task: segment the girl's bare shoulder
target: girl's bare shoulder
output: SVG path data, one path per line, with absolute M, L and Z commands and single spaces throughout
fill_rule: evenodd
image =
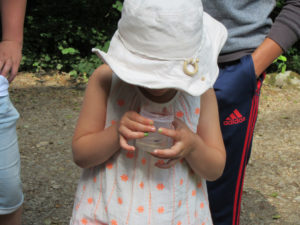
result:
M 106 64 L 103 64 L 96 69 L 95 70 L 91 76 L 89 80 L 89 84 L 91 82 L 95 82 L 107 91 L 110 91 L 107 89 L 109 89 L 111 85 L 112 75 L 112 71 L 110 67 Z
M 110 67 L 106 64 L 104 64 L 100 65 L 97 69 L 96 68 L 92 75 L 91 77 L 95 77 L 96 79 L 100 81 L 100 80 L 104 81 L 103 80 L 111 79 L 112 75 L 112 71 Z

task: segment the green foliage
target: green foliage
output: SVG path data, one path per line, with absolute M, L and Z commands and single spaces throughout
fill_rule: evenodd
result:
M 276 192 L 274 192 L 270 194 L 270 196 L 275 198 L 278 197 L 278 193 Z
M 287 59 L 284 55 L 280 55 L 278 58 L 273 61 L 273 63 L 277 65 L 278 71 L 276 72 L 279 72 L 284 73 L 286 70 L 286 65 L 287 67 L 286 63 Z
M 96 67 L 100 65 L 100 60 L 90 51 L 94 47 L 107 51 L 110 39 L 117 27 L 117 22 L 120 16 L 120 11 L 122 8 L 122 1 L 115 1 L 103 0 L 99 1 L 87 0 L 67 0 L 61 1 L 45 0 L 41 1 L 37 0 L 32 0 L 28 2 L 24 28 L 24 39 L 23 58 L 21 64 L 21 70 L 40 72 L 41 71 L 58 70 L 71 73 L 76 78 L 79 76 L 89 76 Z
M 298 55 L 293 55 L 292 57 L 291 64 L 290 62 L 291 66 L 290 65 L 291 69 L 291 70 L 297 72 L 299 75 L 300 73 L 300 54 L 296 54 Z
M 272 219 L 277 220 L 281 218 L 282 217 L 278 214 L 275 215 L 274 216 L 273 214 Z
M 115 4 L 113 4 L 113 8 L 116 8 L 120 13 L 122 10 L 123 5 L 121 1 L 117 0 Z
M 300 74 L 300 42 L 297 42 L 295 45 L 286 52 L 280 56 L 275 60 L 274 61 L 272 65 L 268 68 L 267 72 L 285 72 L 286 70 L 290 70 Z
M 91 55 L 90 57 L 82 58 L 81 58 L 77 64 L 75 64 L 71 65 L 72 69 L 71 73 L 69 74 L 75 78 L 79 75 L 90 75 L 97 66 L 101 63 L 99 58 L 95 55 Z
M 295 47 L 290 48 L 285 54 L 287 58 L 287 62 L 286 62 L 288 70 L 291 70 L 300 74 L 300 41 L 299 41 L 293 46 Z
M 57 47 L 60 49 L 62 54 L 65 55 L 70 54 L 71 55 L 75 55 L 73 54 L 79 53 L 79 51 L 75 49 L 70 47 L 68 48 L 64 48 L 61 46 Z
M 276 3 L 276 7 L 281 9 L 283 7 L 285 0 L 277 0 Z

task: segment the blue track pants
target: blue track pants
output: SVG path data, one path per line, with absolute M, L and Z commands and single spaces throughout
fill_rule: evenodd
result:
M 264 75 L 260 76 L 260 78 L 256 79 L 252 58 L 249 54 L 234 63 L 220 64 L 220 73 L 214 87 L 218 102 L 220 117 L 221 128 L 226 149 L 227 157 L 225 169 L 223 175 L 217 180 L 213 182 L 208 182 L 208 189 L 211 211 L 213 219 L 215 225 L 239 225 L 240 208 L 245 170 L 250 155 L 253 133 L 257 115 L 259 95 Z

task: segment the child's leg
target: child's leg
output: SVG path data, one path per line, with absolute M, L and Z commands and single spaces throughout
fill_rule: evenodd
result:
M 243 58 L 238 62 L 234 63 L 221 68 L 220 75 L 214 87 L 218 101 L 219 106 L 220 120 L 222 132 L 227 154 L 226 166 L 223 175 L 216 182 L 208 182 L 208 188 L 210 204 L 213 220 L 215 225 L 235 225 L 239 224 L 240 207 L 245 169 L 248 159 L 249 159 L 253 132 L 257 114 L 259 93 L 262 80 L 256 80 L 252 59 L 249 55 Z
M 6 96 L 0 96 L 0 217 L 1 225 L 7 224 L 14 225 L 19 225 L 20 224 L 22 208 L 23 198 L 20 176 L 20 157 L 19 153 L 17 136 L 16 131 L 16 122 L 19 117 L 19 115 L 17 111 L 11 103 L 8 95 Z

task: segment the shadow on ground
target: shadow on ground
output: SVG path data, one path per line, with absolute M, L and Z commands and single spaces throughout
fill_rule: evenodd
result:
M 243 192 L 241 211 L 242 209 L 241 216 L 242 214 L 240 221 L 241 225 L 268 225 L 273 224 L 280 218 L 280 214 L 274 205 L 272 205 L 266 197 L 261 193 L 257 190 L 250 188 L 245 188 Z M 280 223 L 280 224 L 285 225 L 295 225 L 294 223 L 290 223 L 281 218 Z

